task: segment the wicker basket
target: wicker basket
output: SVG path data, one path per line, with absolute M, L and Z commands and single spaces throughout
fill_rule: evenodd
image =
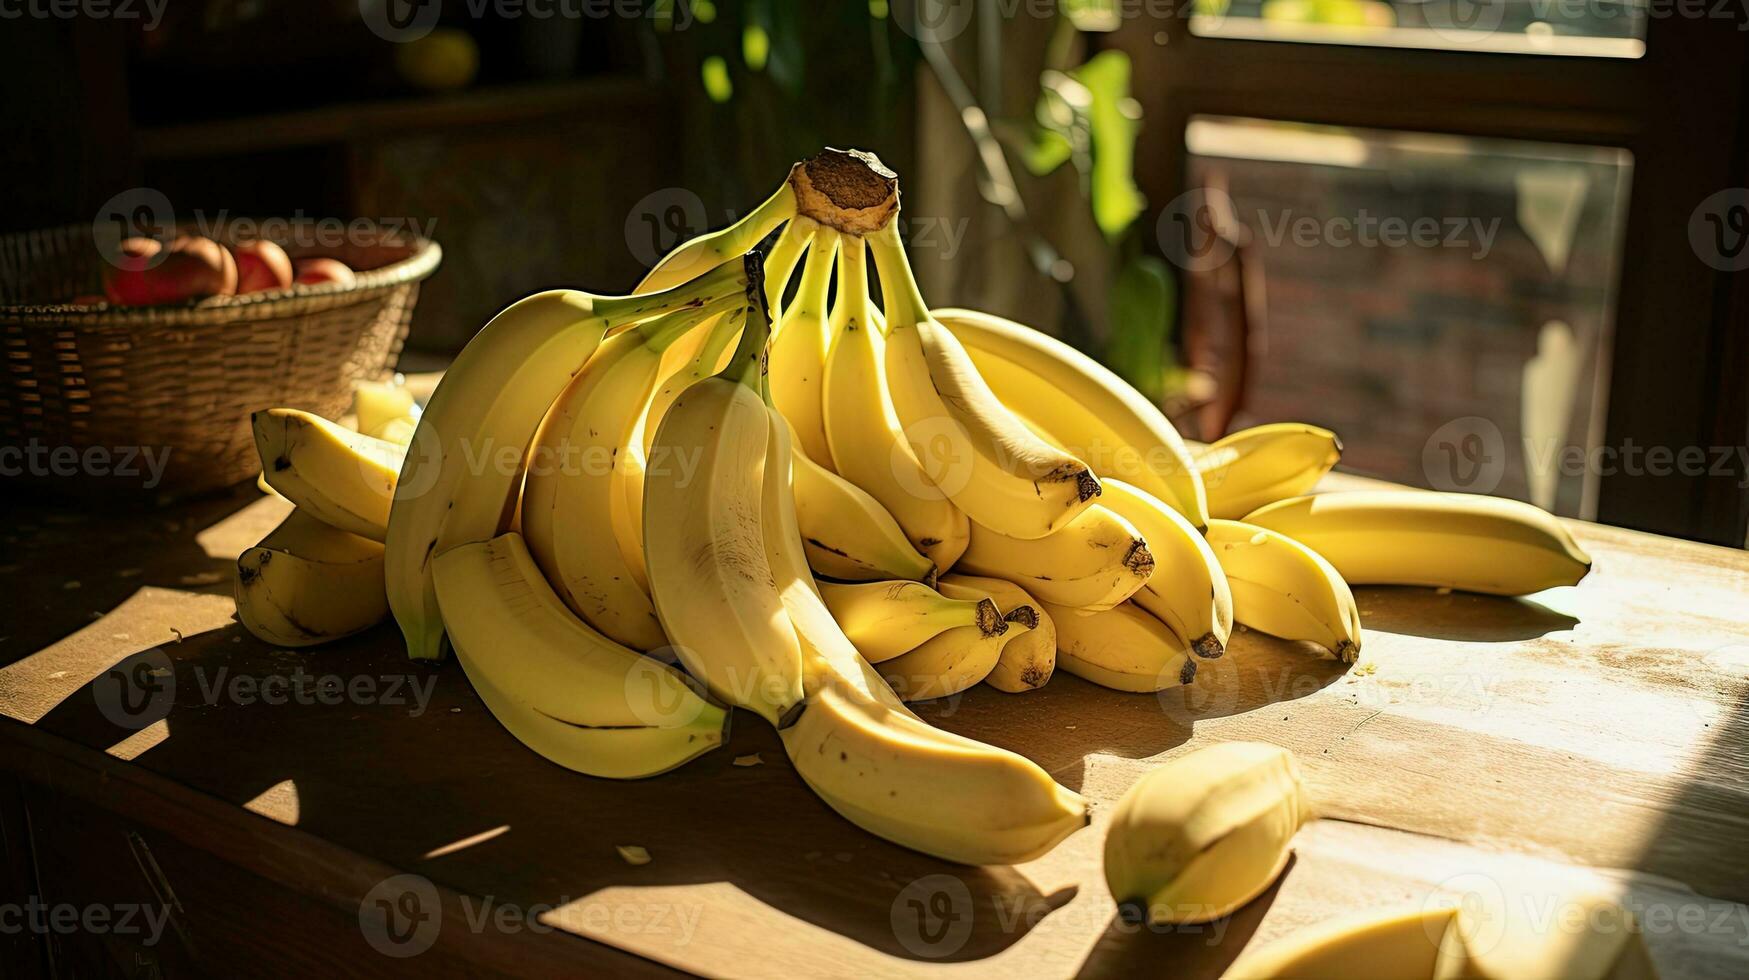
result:
M 101 293 L 104 264 L 85 225 L 0 237 L 0 486 L 39 488 L 84 499 L 149 496 L 160 501 L 235 484 L 259 473 L 249 418 L 252 411 L 275 406 L 298 407 L 333 419 L 348 410 L 355 380 L 381 378 L 393 368 L 407 331 L 420 281 L 436 270 L 442 250 L 427 239 L 386 237 L 377 244 L 285 249 L 294 257 L 321 252 L 360 270 L 353 286 L 329 284 L 214 298 L 184 305 L 134 308 L 66 305 L 75 296 Z

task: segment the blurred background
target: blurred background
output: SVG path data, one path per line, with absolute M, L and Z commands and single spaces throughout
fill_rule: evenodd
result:
M 22 280 L 33 234 L 67 226 L 149 233 L 152 227 L 253 218 L 362 220 L 440 243 L 443 264 L 420 284 L 399 366 L 409 372 L 439 368 L 490 315 L 520 295 L 556 285 L 625 292 L 669 248 L 762 202 L 796 161 L 827 145 L 873 149 L 902 176 L 904 235 L 932 305 L 979 307 L 1024 321 L 1090 351 L 1164 407 L 1189 437 L 1206 440 L 1257 422 L 1298 419 L 1333 428 L 1346 440 L 1345 469 L 1413 485 L 1505 494 L 1569 515 L 1739 547 L 1749 532 L 1749 288 L 1749 148 L 1743 127 L 1749 21 L 1740 6 L 1557 0 L 261 0 L 20 0 L 0 7 L 4 113 L 0 277 Z M 11 290 L 7 302 L 66 302 Z

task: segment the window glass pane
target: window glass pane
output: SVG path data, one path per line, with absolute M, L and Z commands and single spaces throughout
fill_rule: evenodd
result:
M 1269 0 L 1198 0 L 1189 26 L 1194 34 L 1212 37 L 1552 55 L 1630 58 L 1642 57 L 1650 0 Z M 1659 6 L 1657 12 L 1674 13 L 1676 8 Z
M 1244 402 L 1229 429 L 1267 421 L 1303 420 L 1332 428 L 1346 440 L 1345 466 L 1354 471 L 1418 486 L 1507 494 L 1570 516 L 1593 516 L 1599 472 L 1620 462 L 1597 458 L 1605 417 L 1608 358 L 1632 155 L 1620 149 L 1323 127 L 1199 116 L 1186 129 L 1192 190 L 1168 207 L 1159 227 L 1166 253 L 1186 269 L 1186 341 L 1219 379 L 1237 376 L 1219 365 L 1238 349 L 1231 326 L 1202 311 L 1222 308 L 1197 294 L 1222 288 L 1214 274 L 1197 274 L 1196 250 L 1176 247 L 1175 234 L 1191 245 L 1210 205 L 1241 227 L 1239 260 L 1262 286 L 1264 314 L 1249 335 Z

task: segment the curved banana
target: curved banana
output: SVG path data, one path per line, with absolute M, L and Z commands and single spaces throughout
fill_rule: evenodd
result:
M 795 302 L 785 310 L 772 338 L 769 355 L 769 383 L 772 403 L 791 424 L 797 448 L 807 457 L 824 466 L 831 466 L 831 453 L 822 418 L 828 300 L 839 236 L 830 228 L 819 228 L 812 237 Z
M 665 256 L 647 274 L 633 292 L 643 294 L 666 290 L 688 283 L 744 256 L 772 231 L 796 214 L 796 195 L 791 182 L 787 179 L 767 200 L 727 228 L 701 235 L 679 246 Z
M 1135 526 L 1155 558 L 1154 570 L 1131 600 L 1168 625 L 1202 658 L 1221 657 L 1231 634 L 1233 622 L 1233 597 L 1222 568 L 1205 538 L 1184 516 L 1147 492 L 1116 478 L 1107 478 L 1102 503 Z
M 1130 597 L 1146 583 L 1157 565 L 1150 549 L 1136 527 L 1109 508 L 1095 504 L 1050 536 L 1037 539 L 1015 539 L 974 522 L 970 542 L 959 566 L 969 572 L 1013 581 L 1044 602 L 1092 610 L 1108 609 Z
M 255 412 L 250 418 L 266 484 L 306 513 L 335 528 L 380 542 L 384 540 L 405 447 L 361 434 L 313 414 L 287 407 Z
M 941 577 L 936 587 L 944 594 L 954 598 L 992 598 L 1008 622 L 1026 628 L 1011 630 L 1003 642 L 997 663 L 984 682 L 1005 693 L 1022 693 L 1043 687 L 1053 675 L 1056 664 L 1058 635 L 1052 618 L 1032 596 L 1019 586 L 1004 580 L 974 575 L 950 574 Z
M 1376 910 L 1345 916 L 1307 928 L 1298 929 L 1285 938 L 1241 956 L 1224 976 L 1229 980 L 1443 980 L 1460 975 L 1442 968 L 1453 959 L 1442 950 L 1459 943 L 1453 928 L 1459 915 L 1457 907 L 1443 906 L 1381 913 Z
M 458 355 L 431 396 L 401 470 L 387 528 L 385 573 L 390 604 L 413 659 L 440 658 L 443 624 L 430 578 L 430 561 L 444 549 L 495 537 L 515 513 L 515 495 L 523 480 L 523 458 L 547 410 L 609 331 L 690 305 L 700 305 L 746 290 L 747 268 L 727 266 L 673 291 L 630 297 L 602 297 L 571 290 L 548 291 L 523 299 L 495 316 Z
M 551 407 L 530 452 L 521 504 L 522 535 L 531 553 L 552 586 L 573 612 L 614 641 L 645 652 L 667 645 L 648 592 L 640 586 L 617 543 L 612 513 L 616 460 L 655 384 L 663 350 L 678 337 L 723 309 L 682 310 L 651 321 L 647 329 L 628 331 L 606 340 Z M 728 297 L 718 303 L 739 307 L 740 297 Z
M 944 631 L 899 656 L 880 663 L 877 668 L 896 693 L 907 702 L 929 700 L 960 693 L 987 679 L 999 663 L 1002 648 L 1012 635 L 1025 633 L 1030 630 L 1024 618 L 1017 617 L 1013 622 L 1001 621 L 1005 632 L 988 632 L 976 626 L 960 627 Z
M 1042 602 L 1043 608 L 1052 618 L 1058 633 L 1057 667 L 1082 679 L 1119 691 L 1146 693 L 1193 683 L 1199 663 L 1185 641 L 1158 619 L 1130 601 L 1103 611 L 1091 612 Z
M 1349 586 L 1324 557 L 1295 538 L 1249 523 L 1211 519 L 1207 538 L 1230 583 L 1237 622 L 1283 639 L 1313 643 L 1323 648 L 1328 656 L 1348 663 L 1357 660 L 1361 643 L 1361 629 L 1358 609 Z
M 654 445 L 677 459 L 696 459 L 696 472 L 688 476 L 677 467 L 652 468 L 645 481 L 645 556 L 657 614 L 682 664 L 720 700 L 756 712 L 781 729 L 803 708 L 803 667 L 798 638 L 783 605 L 766 552 L 761 502 L 763 481 L 780 473 L 787 484 L 788 455 L 776 454 L 768 408 L 759 393 L 768 328 L 760 295 L 738 319 L 744 322 L 738 346 L 726 370 L 685 389 L 662 420 Z
M 819 582 L 819 592 L 839 625 L 865 659 L 875 665 L 902 655 L 948 629 L 969 628 L 987 636 L 1000 636 L 1008 628 L 994 602 L 987 598 L 967 600 L 951 598 L 917 581 L 888 581 L 850 584 Z
M 1044 427 L 1040 434 L 1090 463 L 1099 477 L 1114 477 L 1135 484 L 1180 511 L 1198 530 L 1205 526 L 1209 515 L 1205 493 L 1189 449 L 1161 410 L 1114 373 L 1080 351 L 1038 330 L 984 312 L 954 308 L 932 310 L 935 320 L 948 328 L 967 347 L 974 363 L 996 396 L 1031 423 Z
M 662 356 L 657 385 L 650 396 L 635 404 L 635 421 L 618 448 L 610 506 L 610 515 L 623 561 L 642 590 L 650 590 L 644 551 L 644 484 L 652 464 L 659 468 L 685 467 L 688 461 L 666 455 L 653 459 L 655 437 L 661 421 L 675 401 L 688 387 L 721 371 L 741 328 L 742 317 L 726 315 L 711 317 L 707 323 L 671 344 Z
M 1421 585 L 1500 595 L 1525 595 L 1549 588 L 1576 584 L 1589 572 L 1591 561 L 1559 519 L 1532 505 L 1499 497 L 1412 490 L 1332 492 L 1280 501 L 1247 515 L 1247 522 L 1291 536 L 1324 556 L 1350 584 Z
M 1088 822 L 1086 802 L 1024 757 L 931 727 L 911 712 L 844 635 L 817 592 L 800 539 L 790 482 L 778 478 L 765 483 L 762 512 L 767 533 L 767 559 L 798 637 L 806 669 L 808 699 L 799 720 L 778 733 L 799 776 L 835 811 L 871 833 L 930 855 L 967 864 L 1012 864 L 1036 858 Z M 789 441 L 787 426 L 772 412 L 771 437 L 781 446 Z
M 1210 517 L 1236 520 L 1269 503 L 1307 493 L 1339 462 L 1342 446 L 1334 432 L 1313 425 L 1292 422 L 1266 424 L 1233 432 L 1195 453 L 1198 470 L 1208 497 Z
M 867 289 L 866 252 L 862 238 L 843 236 L 838 259 L 837 300 L 832 315 L 833 340 L 828 351 L 823 396 L 824 425 L 835 471 L 879 501 L 905 532 L 912 545 L 939 569 L 951 568 L 965 550 L 970 533 L 967 515 L 932 483 L 905 440 L 885 381 L 884 340 L 874 325 Z
M 258 544 L 239 555 L 234 590 L 239 621 L 256 637 L 281 647 L 299 647 L 322 643 L 356 633 L 382 622 L 389 612 L 383 585 L 383 546 L 379 543 L 332 527 L 296 509 Z
M 790 219 L 766 256 L 764 264 L 765 293 L 768 307 L 774 317 L 781 321 L 785 293 L 794 271 L 806 251 L 818 224 L 810 219 L 799 216 Z
M 353 393 L 358 432 L 399 445 L 410 443 L 420 412 L 410 391 L 400 383 L 360 382 Z
M 937 574 L 933 563 L 917 551 L 890 513 L 862 489 L 803 455 L 798 448 L 794 453 L 792 477 L 796 516 L 806 547 L 808 562 L 818 575 L 845 581 L 926 580 Z
M 453 648 L 467 677 L 499 722 L 525 745 L 557 764 L 591 775 L 622 780 L 664 773 L 722 744 L 726 739 L 729 713 L 697 695 L 677 671 L 599 635 L 573 616 L 543 578 L 519 535 L 511 531 L 497 538 L 451 548 L 434 561 L 434 579 Z
M 1290 752 L 1272 744 L 1240 741 L 1217 744 L 1176 758 L 1150 771 L 1124 794 L 1114 811 L 1104 850 L 1104 873 L 1112 895 L 1120 907 L 1137 907 L 1149 924 L 1208 922 L 1232 913 L 1270 887 L 1288 863 L 1291 838 L 1311 813 L 1298 766 Z
M 1101 493 L 1100 483 L 1087 464 L 1038 437 L 996 398 L 952 332 L 933 321 L 913 276 L 894 222 L 869 239 L 885 297 L 883 311 L 886 321 L 885 368 L 891 397 L 906 438 L 929 476 L 973 521 L 1016 538 L 1037 539 L 1064 527 Z

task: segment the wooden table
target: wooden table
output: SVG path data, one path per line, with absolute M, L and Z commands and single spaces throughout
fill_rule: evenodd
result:
M 540 971 L 751 975 L 1214 976 L 1245 947 L 1349 910 L 1420 903 L 1433 893 L 1517 882 L 1551 898 L 1570 877 L 1595 875 L 1623 887 L 1665 977 L 1749 976 L 1749 574 L 1749 554 L 1594 526 L 1573 526 L 1597 565 L 1584 584 L 1521 601 L 1410 589 L 1359 590 L 1366 632 L 1362 665 L 1347 668 L 1248 632 L 1185 693 L 1121 695 L 1060 675 L 1043 691 L 1016 697 L 981 688 L 923 711 L 942 726 L 1025 753 L 1096 804 L 1094 825 L 1027 866 L 965 869 L 894 847 L 838 819 L 796 779 L 770 729 L 741 712 L 728 746 L 667 777 L 627 785 L 572 775 L 525 750 L 494 722 L 453 663 L 430 668 L 403 660 L 393 626 L 302 653 L 258 643 L 232 619 L 231 559 L 278 521 L 286 505 L 250 492 L 143 516 L 14 507 L 0 562 L 8 613 L 0 624 L 0 814 L 7 902 L 38 893 L 46 903 L 170 910 L 158 943 L 114 929 L 0 934 L 0 974 L 19 976 L 48 959 L 93 973 L 229 971 L 455 974 Z M 1280 743 L 1297 753 L 1326 818 L 1303 829 L 1283 882 L 1228 921 L 1173 931 L 1137 929 L 1118 920 L 1099 871 L 1109 804 L 1153 764 L 1203 745 L 1241 737 Z M 352 684 L 350 696 L 262 702 L 253 685 L 301 675 Z M 615 846 L 642 845 L 654 860 L 632 867 Z

